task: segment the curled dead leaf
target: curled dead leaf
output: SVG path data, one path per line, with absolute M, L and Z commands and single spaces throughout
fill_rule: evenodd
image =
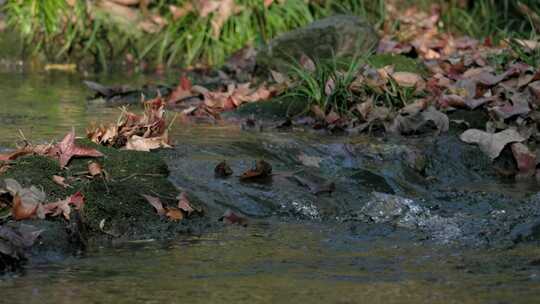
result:
M 483 152 L 492 160 L 498 157 L 506 145 L 517 142 L 522 142 L 527 140 L 514 129 L 507 129 L 498 133 L 490 133 L 486 132 L 476 129 L 469 129 L 460 135 L 460 139 L 464 142 L 472 144 L 477 144 L 482 152 Z
M 66 178 L 61 176 L 55 175 L 54 174 L 52 178 L 55 183 L 64 188 L 68 188 L 70 186 L 65 182 L 66 180 Z

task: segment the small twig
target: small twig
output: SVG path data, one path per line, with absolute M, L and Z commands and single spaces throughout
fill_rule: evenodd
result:
M 123 182 L 130 179 L 135 177 L 137 176 L 141 176 L 158 177 L 163 177 L 166 175 L 160 174 L 153 174 L 149 173 L 145 174 L 138 173 L 134 173 L 126 177 L 122 178 L 118 180 L 114 180 L 117 182 Z

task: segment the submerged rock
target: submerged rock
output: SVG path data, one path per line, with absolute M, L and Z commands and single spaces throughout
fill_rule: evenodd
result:
M 300 56 L 304 54 L 315 60 L 320 60 L 331 59 L 335 57 L 351 57 L 369 54 L 378 44 L 379 38 L 373 27 L 366 21 L 358 16 L 346 15 L 337 15 L 316 21 L 306 26 L 281 35 L 269 42 L 268 46 L 261 50 L 257 57 L 257 61 L 258 65 L 278 70 L 287 70 L 289 65 L 299 60 Z

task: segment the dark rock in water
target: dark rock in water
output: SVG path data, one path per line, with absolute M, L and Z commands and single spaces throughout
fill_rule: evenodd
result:
M 84 84 L 96 94 L 89 100 L 94 102 L 99 101 L 104 101 L 106 105 L 112 106 L 116 106 L 130 104 L 140 104 L 145 101 L 161 96 L 168 96 L 172 90 L 170 87 L 162 85 L 146 85 L 139 89 L 134 89 L 127 86 L 107 86 L 91 81 L 84 81 Z
M 27 260 L 27 252 L 34 244 L 34 243 L 43 231 L 43 230 L 33 226 L 25 224 L 11 222 L 0 226 L 0 271 L 13 271 L 19 268 L 23 262 Z
M 511 236 L 513 243 L 517 243 L 529 241 L 535 241 L 540 240 L 540 218 L 536 218 L 528 222 L 516 225 L 511 232 Z
M 257 57 L 257 65 L 282 71 L 286 71 L 291 63 L 298 60 L 303 53 L 314 60 L 323 60 L 338 57 L 349 57 L 360 56 L 368 54 L 378 45 L 379 38 L 373 27 L 366 21 L 358 16 L 346 15 L 337 15 L 316 21 L 304 27 L 281 35 L 269 42 L 268 46 L 261 50 Z

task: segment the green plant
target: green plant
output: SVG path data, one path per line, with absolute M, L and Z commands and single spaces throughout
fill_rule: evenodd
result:
M 325 112 L 334 111 L 341 114 L 347 114 L 352 104 L 357 101 L 355 95 L 350 89 L 352 83 L 355 79 L 361 65 L 366 60 L 355 59 L 344 61 L 335 58 L 325 62 L 314 62 L 315 68 L 314 70 L 307 69 L 299 64 L 291 65 L 290 72 L 290 76 L 296 84 L 287 92 L 286 96 L 298 98 L 307 100 L 309 107 L 316 106 Z

